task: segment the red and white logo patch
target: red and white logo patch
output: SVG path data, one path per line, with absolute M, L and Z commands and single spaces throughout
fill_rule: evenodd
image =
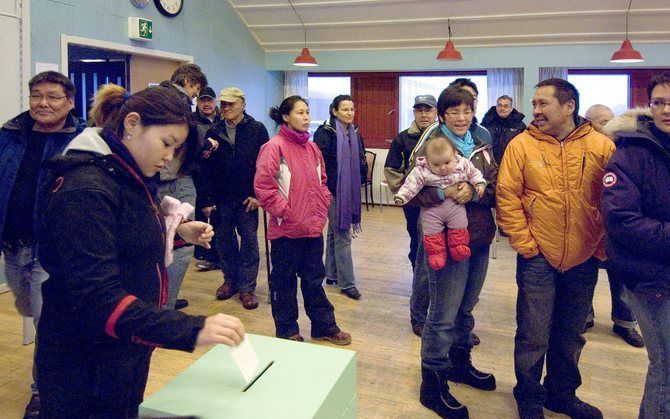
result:
M 614 186 L 617 182 L 618 179 L 615 173 L 611 172 L 607 172 L 603 177 L 603 186 L 608 188 Z
M 63 177 L 59 177 L 55 180 L 54 184 L 54 188 L 52 190 L 53 193 L 57 192 L 63 184 L 64 183 L 64 179 Z

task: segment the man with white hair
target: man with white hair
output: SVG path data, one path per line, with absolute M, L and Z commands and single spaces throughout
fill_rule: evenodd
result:
M 627 296 L 624 292 L 624 284 L 621 276 L 609 263 L 605 262 L 609 282 L 612 303 L 611 316 L 613 323 L 613 331 L 623 339 L 628 344 L 635 347 L 644 347 L 644 341 L 641 335 L 636 331 L 637 321 L 634 314 L 631 309 Z M 614 114 L 610 108 L 601 104 L 596 104 L 587 109 L 585 116 L 596 131 L 603 133 L 603 129 L 608 122 L 615 118 Z M 593 307 L 591 307 L 584 330 L 585 331 L 594 326 L 594 314 Z

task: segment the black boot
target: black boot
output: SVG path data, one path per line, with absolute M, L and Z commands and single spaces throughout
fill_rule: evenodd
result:
M 446 379 L 453 382 L 462 383 L 481 390 L 490 391 L 495 390 L 496 386 L 495 378 L 493 374 L 480 371 L 474 367 L 471 360 L 470 349 L 456 347 L 452 347 L 449 352 L 450 359 L 453 366 L 445 371 Z
M 422 367 L 422 381 L 420 391 L 420 401 L 424 406 L 438 414 L 441 418 L 456 419 L 468 419 L 469 417 L 467 408 L 459 402 L 450 394 L 448 385 L 445 378 L 436 371 Z

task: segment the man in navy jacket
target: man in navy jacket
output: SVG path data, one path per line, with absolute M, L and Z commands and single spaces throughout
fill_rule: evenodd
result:
M 23 112 L 3 125 L 0 134 L 0 249 L 4 254 L 6 275 L 9 286 L 15 298 L 15 304 L 21 316 L 32 317 L 36 329 L 42 308 L 41 284 L 49 278 L 37 259 L 36 249 L 39 194 L 47 182 L 48 174 L 42 163 L 65 150 L 66 145 L 83 129 L 80 121 L 70 113 L 74 106 L 75 86 L 67 77 L 58 72 L 48 71 L 36 75 L 29 82 L 29 111 Z M 33 395 L 26 409 L 25 417 L 39 417 L 39 397 L 36 384 L 32 383 Z

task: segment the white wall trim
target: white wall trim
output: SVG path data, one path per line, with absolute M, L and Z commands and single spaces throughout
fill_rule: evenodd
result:
M 166 59 L 188 63 L 194 63 L 194 56 L 181 54 L 158 50 L 151 49 L 106 41 L 61 34 L 61 72 L 67 75 L 69 71 L 68 66 L 68 45 L 73 44 L 122 52 L 130 54 L 147 56 Z
M 29 95 L 28 81 L 30 80 L 31 76 L 31 25 L 30 4 L 30 0 L 21 0 L 21 10 L 20 14 L 21 18 L 21 79 L 22 93 L 20 103 L 20 108 L 27 111 L 28 107 L 27 99 Z

